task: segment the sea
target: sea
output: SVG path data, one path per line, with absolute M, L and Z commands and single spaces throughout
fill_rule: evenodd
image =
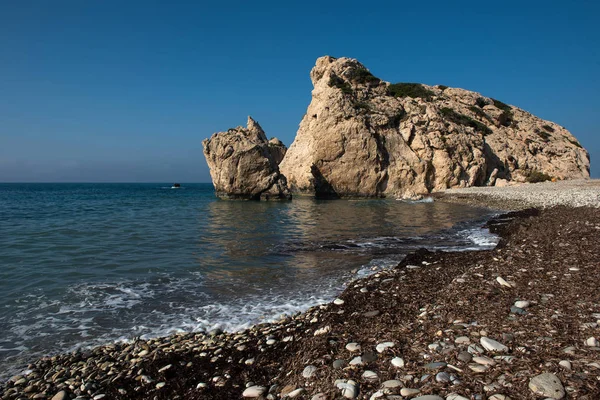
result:
M 28 363 L 40 357 L 84 349 L 103 344 L 172 334 L 217 329 L 236 332 L 257 323 L 272 321 L 334 299 L 350 281 L 397 265 L 407 253 L 416 249 L 472 251 L 494 248 L 498 239 L 481 226 L 495 213 L 487 209 L 437 202 L 428 198 L 414 202 L 391 199 L 379 200 L 317 200 L 310 198 L 296 198 L 290 202 L 253 202 L 220 200 L 215 197 L 212 183 L 183 184 L 175 190 L 168 183 L 82 183 L 0 184 L 0 382 L 21 371 Z

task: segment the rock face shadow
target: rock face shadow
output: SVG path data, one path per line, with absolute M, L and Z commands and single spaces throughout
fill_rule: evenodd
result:
M 313 185 L 315 192 L 315 198 L 320 199 L 339 199 L 340 197 L 333 187 L 329 182 L 323 175 L 320 170 L 314 163 L 311 167 L 311 172 L 313 179 Z

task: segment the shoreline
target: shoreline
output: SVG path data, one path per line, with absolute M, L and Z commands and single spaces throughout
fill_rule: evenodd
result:
M 600 207 L 600 179 L 577 180 L 518 184 L 502 187 L 475 187 L 450 189 L 432 194 L 433 198 L 437 201 L 487 207 L 505 211 L 520 210 L 528 208 L 546 208 L 561 205 L 571 207 Z
M 511 373 L 499 374 L 502 369 L 513 370 L 515 365 L 510 357 L 524 357 L 533 346 L 517 342 L 521 333 L 498 332 L 485 318 L 457 318 L 461 307 L 477 315 L 478 311 L 462 300 L 444 303 L 448 293 L 457 296 L 455 284 L 463 285 L 475 277 L 476 301 L 496 309 L 498 304 L 487 304 L 487 300 L 498 301 L 498 296 L 523 289 L 522 284 L 506 289 L 486 276 L 490 271 L 482 267 L 481 262 L 499 263 L 493 254 L 502 253 L 514 234 L 531 228 L 529 218 L 544 218 L 546 213 L 589 214 L 598 220 L 598 210 L 561 208 L 541 212 L 542 216 L 519 214 L 511 221 L 500 218 L 488 225 L 503 238 L 496 249 L 487 251 L 435 253 L 420 250 L 410 255 L 397 267 L 351 282 L 335 302 L 313 307 L 302 313 L 274 323 L 256 325 L 247 331 L 232 333 L 187 333 L 129 343 L 100 346 L 89 351 L 44 358 L 31 365 L 36 370 L 25 377 L 16 377 L 0 385 L 0 398 L 51 398 L 62 391 L 69 398 L 179 398 L 205 398 L 224 399 L 241 398 L 247 384 L 252 383 L 265 388 L 264 398 L 332 399 L 355 393 L 357 398 L 392 398 L 419 389 L 419 395 L 431 394 L 450 399 L 451 390 L 467 398 L 497 394 L 484 388 L 499 382 L 480 383 L 488 371 L 496 377 L 504 377 L 497 393 L 518 398 L 536 398 L 527 389 L 526 382 L 513 383 Z M 497 361 L 477 341 L 483 333 L 506 344 L 510 350 Z M 484 372 L 473 371 L 470 364 L 456 358 L 470 345 L 480 346 Z M 510 303 L 504 300 L 508 321 L 521 322 L 539 308 L 540 300 L 529 300 L 533 305 L 522 314 L 510 313 Z M 600 392 L 571 385 L 570 398 L 595 398 Z M 599 363 L 594 375 L 595 366 L 587 367 L 593 374 L 577 378 L 589 386 L 599 374 Z M 565 383 L 565 368 L 554 365 L 550 368 Z M 594 356 L 582 367 L 599 362 L 600 350 Z M 348 343 L 358 343 L 363 349 L 358 351 L 347 349 Z M 387 347 L 379 354 L 378 345 L 392 342 L 394 347 Z M 436 323 L 451 318 L 444 330 Z M 390 363 L 397 358 L 402 358 L 402 368 Z M 600 300 L 595 298 L 595 313 L 600 313 Z M 587 351 L 579 339 L 572 346 Z M 600 221 L 596 221 L 592 233 L 600 232 Z M 564 358 L 576 358 L 576 354 L 565 353 Z M 363 357 L 362 364 L 353 363 L 357 357 Z M 349 379 L 355 382 L 339 382 L 335 379 Z

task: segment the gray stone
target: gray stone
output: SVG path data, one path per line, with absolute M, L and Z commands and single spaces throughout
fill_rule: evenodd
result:
M 362 375 L 362 378 L 368 381 L 376 381 L 380 378 L 378 376 L 375 372 L 368 370 L 366 371 L 364 371 Z
M 380 313 L 380 311 L 376 310 L 372 311 L 369 311 L 364 313 L 363 316 L 368 317 L 366 318 L 374 317 L 378 316 Z
M 420 396 L 413 399 L 414 400 L 445 400 L 441 397 L 436 395 L 423 395 L 425 396 Z
M 531 391 L 537 395 L 547 397 L 553 399 L 562 399 L 565 395 L 565 390 L 559 378 L 555 375 L 551 373 L 543 373 L 532 378 L 529 383 L 529 387 Z
M 317 393 L 310 399 L 313 400 L 328 400 L 327 395 L 324 393 Z
M 487 350 L 493 352 L 506 352 L 509 350 L 508 347 L 494 340 L 484 336 L 480 338 L 480 342 L 483 347 Z
M 466 351 L 462 351 L 457 355 L 457 359 L 463 362 L 467 363 L 471 361 L 472 359 L 472 354 Z
M 340 369 L 344 368 L 347 364 L 346 360 L 338 359 L 333 362 L 333 368 L 336 369 Z
M 302 374 L 304 378 L 311 378 L 315 373 L 317 369 L 318 368 L 312 365 L 310 365 L 305 367 Z
M 403 386 L 402 382 L 398 380 L 388 380 L 384 382 L 383 381 L 382 386 L 383 388 L 387 388 L 390 389 L 399 387 Z
M 512 307 L 511 305 L 510 311 L 511 313 L 519 315 L 525 315 L 529 313 L 527 311 L 523 309 L 513 305 Z
M 435 378 L 437 382 L 443 383 L 447 383 L 450 382 L 450 375 L 446 372 L 440 372 L 438 373 L 437 373 Z
M 424 365 L 424 368 L 427 369 L 433 370 L 445 367 L 448 364 L 445 362 L 433 362 Z
M 362 361 L 366 363 L 375 361 L 378 357 L 376 353 L 367 351 L 362 356 Z

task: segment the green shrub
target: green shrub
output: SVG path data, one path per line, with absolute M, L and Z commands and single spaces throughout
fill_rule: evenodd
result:
M 329 80 L 328 85 L 331 87 L 335 87 L 341 90 L 343 90 L 341 91 L 346 94 L 350 94 L 354 93 L 349 83 L 344 80 L 336 75 L 332 75 Z
M 553 131 L 554 133 L 555 129 L 548 125 L 545 125 L 541 127 L 543 128 L 543 129 L 547 131 L 552 133 Z
M 443 118 L 453 122 L 457 124 L 471 127 L 478 131 L 482 132 L 483 135 L 488 135 L 493 133 L 491 129 L 484 124 L 471 118 L 471 117 L 458 113 L 454 110 L 448 107 L 440 108 L 440 113 Z
M 551 135 L 545 132 L 540 131 L 539 129 L 535 129 L 534 131 L 542 140 L 547 141 L 551 136 Z
M 540 182 L 549 181 L 552 179 L 550 176 L 544 173 L 535 170 L 531 170 L 527 176 L 526 181 L 530 183 L 536 183 Z
M 512 108 L 508 105 L 498 100 L 492 98 L 492 99 L 494 106 L 495 106 L 500 109 L 507 112 L 512 112 Z
M 437 85 L 437 87 L 443 91 L 447 89 L 448 87 L 449 86 L 441 85 Z
M 576 140 L 567 139 L 569 142 L 579 148 L 583 148 L 580 143 Z
M 379 83 L 380 79 L 372 75 L 367 69 L 363 68 L 359 68 L 357 69 L 351 70 L 349 74 L 347 74 L 347 78 L 353 82 L 361 84 L 374 83 Z
M 475 114 L 482 118 L 483 118 L 491 122 L 492 122 L 491 117 L 480 108 L 475 106 L 470 106 L 469 109 L 471 111 Z
M 481 108 L 484 108 L 487 104 L 486 100 L 484 98 L 480 97 L 476 99 L 476 105 Z
M 397 97 L 401 97 L 422 98 L 429 101 L 436 94 L 431 91 L 427 89 L 422 85 L 418 83 L 396 83 L 390 85 L 388 89 L 390 95 Z

